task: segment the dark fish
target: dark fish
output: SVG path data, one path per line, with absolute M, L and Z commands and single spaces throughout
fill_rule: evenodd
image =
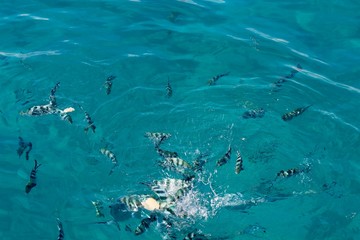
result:
M 197 232 L 193 232 L 189 233 L 185 236 L 183 240 L 210 240 L 211 238 L 209 236 L 202 233 L 198 231 Z
M 221 166 L 225 164 L 230 160 L 231 156 L 231 147 L 230 144 L 227 152 L 226 152 L 224 156 L 217 161 L 217 166 Z
M 291 70 L 290 74 L 280 78 L 280 79 L 273 83 L 276 87 L 281 87 L 283 83 L 284 83 L 288 80 L 294 78 L 296 74 L 297 73 L 302 70 L 302 66 L 299 64 L 297 64 L 296 68 Z
M 181 13 L 180 12 L 172 11 L 168 17 L 168 20 L 173 23 L 175 22 L 178 17 Z
M 308 106 L 304 107 L 301 107 L 294 110 L 283 115 L 282 118 L 284 121 L 288 121 L 295 117 L 299 116 L 300 115 L 308 109 L 311 105 Z
M 200 171 L 200 172 L 202 171 L 205 164 L 206 164 L 207 160 L 205 159 L 203 159 L 209 155 L 210 154 L 204 153 L 200 153 L 200 155 L 196 157 L 196 158 L 193 162 L 193 170 L 196 171 Z
M 58 82 L 51 90 L 49 98 L 49 104 L 52 108 L 56 108 L 57 106 L 55 95 L 56 92 L 60 85 L 60 82 Z
M 133 232 L 132 231 L 129 225 L 126 225 L 125 227 L 125 231 L 129 232 Z
M 110 214 L 113 218 L 115 222 L 128 220 L 129 219 L 132 217 L 132 214 L 129 210 L 125 203 L 121 202 L 117 202 L 117 203 L 112 204 L 109 206 L 110 210 Z
M 265 114 L 265 110 L 262 108 L 258 108 L 260 109 L 255 109 L 249 110 L 243 113 L 242 117 L 245 119 L 254 118 L 262 118 Z
M 239 151 L 237 151 L 237 156 L 235 168 L 235 173 L 238 174 L 243 170 L 244 170 L 243 165 L 243 160 L 241 155 Z
M 37 160 L 35 160 L 35 165 L 31 172 L 30 177 L 30 179 L 25 188 L 25 192 L 28 193 L 32 190 L 31 189 L 37 185 L 36 180 L 36 175 L 38 168 L 42 165 L 37 163 Z
M 104 86 L 106 90 L 106 94 L 109 95 L 111 93 L 112 87 L 112 83 L 113 85 L 112 80 L 113 80 L 117 77 L 112 75 L 110 76 L 106 79 L 106 80 L 104 84 Z
M 103 203 L 100 201 L 92 201 L 93 206 L 94 205 L 96 212 L 96 216 L 99 217 L 105 217 L 105 216 L 102 211 L 103 211 Z
M 32 143 L 30 142 L 28 142 L 28 146 L 29 148 L 26 152 L 25 154 L 26 158 L 26 160 L 29 160 L 29 154 L 32 149 Z
M 20 158 L 21 156 L 27 147 L 29 149 L 26 152 L 25 157 L 26 155 L 26 160 L 29 160 L 29 154 L 32 149 L 32 143 L 30 142 L 25 142 L 22 137 L 19 137 L 19 149 L 18 147 L 17 152 Z
M 169 78 L 167 83 L 166 90 L 166 95 L 169 99 L 172 95 L 173 91 L 171 86 L 170 83 Z
M 105 148 L 101 148 L 100 151 L 100 152 L 111 160 L 113 164 L 113 166 L 110 171 L 109 174 L 110 175 L 112 174 L 115 168 L 119 166 L 118 162 L 114 153 L 109 150 Z
M 57 225 L 59 233 L 58 238 L 58 240 L 63 240 L 64 238 L 64 234 L 63 227 L 62 223 L 58 217 L 57 220 Z
M 150 217 L 145 218 L 141 220 L 141 222 L 136 228 L 134 231 L 135 235 L 139 235 L 143 234 L 146 230 L 147 229 L 149 228 L 151 223 L 155 221 L 156 221 L 156 216 L 153 214 L 151 214 Z
M 217 75 L 213 77 L 208 81 L 208 85 L 215 85 L 218 80 L 223 77 L 229 75 L 229 72 L 226 73 Z

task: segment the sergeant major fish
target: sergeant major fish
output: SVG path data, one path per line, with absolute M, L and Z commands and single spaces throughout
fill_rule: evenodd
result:
M 102 211 L 103 211 L 103 204 L 102 202 L 98 200 L 99 201 L 91 201 L 95 208 L 96 212 L 96 216 L 99 217 L 105 217 L 105 216 Z
M 218 80 L 223 77 L 229 75 L 229 72 L 226 73 L 217 75 L 213 77 L 208 81 L 208 85 L 215 85 Z
M 247 111 L 243 113 L 242 117 L 245 119 L 254 118 L 262 118 L 265 114 L 265 110 L 263 108 L 259 108 L 257 109 L 252 109 Z
M 87 125 L 84 129 L 85 133 L 87 133 L 90 128 L 95 134 L 96 125 L 95 127 L 95 125 L 89 114 L 82 108 L 83 107 L 79 105 L 79 106 L 83 111 L 85 115 L 85 119 L 88 125 L 88 127 Z
M 241 155 L 239 151 L 237 151 L 237 156 L 235 168 L 235 173 L 238 174 L 243 170 L 244 170 L 243 165 L 243 160 Z
M 21 156 L 25 150 L 26 149 L 28 148 L 28 151 L 27 149 L 25 156 L 26 154 L 26 160 L 29 160 L 29 154 L 32 149 L 32 143 L 30 142 L 25 142 L 22 137 L 19 137 L 19 149 L 18 147 L 17 152 L 20 158 Z
M 72 119 L 69 113 L 75 111 L 75 109 L 71 107 L 62 110 L 57 107 L 57 104 L 55 96 L 56 91 L 59 87 L 60 86 L 60 82 L 58 82 L 52 89 L 50 93 L 49 100 L 49 104 L 34 106 L 30 108 L 25 111 L 20 112 L 20 115 L 39 116 L 53 114 L 59 114 L 62 120 L 65 120 L 72 124 Z
M 192 166 L 184 160 L 178 157 L 170 157 L 166 158 L 163 158 L 165 159 L 161 162 L 160 163 L 161 166 L 166 168 L 170 170 L 176 171 L 181 173 L 184 174 L 189 170 L 192 170 Z
M 113 85 L 112 80 L 113 80 L 117 77 L 112 75 L 110 76 L 106 79 L 106 80 L 104 84 L 104 86 L 106 90 L 106 94 L 109 95 L 111 93 L 112 87 L 112 83 Z
M 143 206 L 142 202 L 146 200 L 148 198 L 152 196 L 146 195 L 129 195 L 131 196 L 126 196 L 119 199 L 120 202 L 124 204 L 129 210 L 134 211 L 138 211 L 139 208 L 143 207 Z
M 290 169 L 285 171 L 283 170 L 279 171 L 277 174 L 278 177 L 289 177 L 294 175 L 300 172 L 298 169 L 294 168 L 295 169 Z
M 154 142 L 155 146 L 155 148 L 158 148 L 162 142 L 171 137 L 171 134 L 167 133 L 157 132 L 146 132 L 144 136 L 148 138 Z
M 155 148 L 157 152 L 161 157 L 165 158 L 174 157 L 178 157 L 178 156 L 177 152 L 173 152 L 161 149 L 159 148 L 161 147 L 156 146 Z
M 31 189 L 37 185 L 36 176 L 37 171 L 38 169 L 41 165 L 42 164 L 38 164 L 37 160 L 35 160 L 35 165 L 31 172 L 30 177 L 30 179 L 25 188 L 25 192 L 28 193 L 32 190 Z
M 231 145 L 229 145 L 229 147 L 227 151 L 224 156 L 217 161 L 217 165 L 218 167 L 223 165 L 227 163 L 230 160 L 231 156 Z
M 169 99 L 171 97 L 173 92 L 172 88 L 170 84 L 169 77 L 168 79 L 166 89 L 166 95 Z
M 301 107 L 294 110 L 283 115 L 282 118 L 284 121 L 288 121 L 295 117 L 299 116 L 300 115 L 308 109 L 311 105 L 308 106 L 304 107 Z
M 109 150 L 105 148 L 101 148 L 100 151 L 102 154 L 109 158 L 112 162 L 113 166 L 110 171 L 108 175 L 111 175 L 113 172 L 115 168 L 119 166 L 118 162 L 114 153 Z
M 164 178 L 166 179 L 156 180 L 152 181 L 154 182 L 148 183 L 141 183 L 150 187 L 153 192 L 158 196 L 160 200 L 164 200 L 171 196 L 175 197 L 177 193 L 180 189 L 188 189 L 191 185 L 190 181 L 188 181 L 180 179 L 168 178 Z
M 302 70 L 302 66 L 299 64 L 297 64 L 296 68 L 291 70 L 291 73 L 290 74 L 280 78 L 280 79 L 273 83 L 276 87 L 281 87 L 283 83 L 287 81 L 289 79 L 290 79 L 294 78 L 295 74 Z
M 297 174 L 305 172 L 309 172 L 310 170 L 310 166 L 306 166 L 303 168 L 294 168 L 286 170 L 282 170 L 277 173 L 277 177 L 283 177 L 285 178 L 290 177 Z
M 59 230 L 58 240 L 63 240 L 65 235 L 64 234 L 63 226 L 62 223 L 59 218 L 57 218 L 57 222 L 58 232 Z
M 141 222 L 136 228 L 134 231 L 135 235 L 139 235 L 143 233 L 149 228 L 151 223 L 157 220 L 155 214 L 151 214 L 150 217 L 145 218 L 141 220 Z

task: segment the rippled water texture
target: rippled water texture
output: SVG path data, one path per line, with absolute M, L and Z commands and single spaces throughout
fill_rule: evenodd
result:
M 0 239 L 58 239 L 57 218 L 62 222 L 66 239 L 166 239 L 168 232 L 160 223 L 153 223 L 144 234 L 137 236 L 124 229 L 134 229 L 144 217 L 144 211 L 119 218 L 119 231 L 110 213 L 109 206 L 120 197 L 136 194 L 152 194 L 145 183 L 164 178 L 182 178 L 181 174 L 161 167 L 154 143 L 144 136 L 145 132 L 164 132 L 173 135 L 161 144 L 162 149 L 177 152 L 181 158 L 192 164 L 195 159 L 201 159 L 204 164 L 202 171 L 196 171 L 193 188 L 179 203 L 176 210 L 187 212 L 186 218 L 174 219 L 171 231 L 181 240 L 191 231 L 200 231 L 211 239 L 355 239 L 360 237 L 359 199 L 360 93 L 360 3 L 354 0 L 306 1 L 178 0 L 86 1 L 2 0 L 0 4 L 0 82 L 1 86 L 0 111 Z M 18 114 L 33 106 L 48 104 L 51 90 L 59 81 L 60 85 L 55 94 L 58 109 L 75 108 L 71 115 L 73 124 L 63 121 L 58 115 L 30 116 Z M 41 164 L 37 172 L 37 184 L 27 195 L 25 191 L 35 159 Z M 27 161 L 25 152 L 18 157 L 19 137 L 33 145 Z M 230 146 L 232 150 L 230 160 L 221 167 L 216 164 Z M 88 113 L 97 130 L 84 132 L 86 125 L 84 110 Z M 102 201 L 104 217 L 97 217 L 92 201 Z M 235 175 L 237 151 L 241 153 L 244 170 Z M 288 177 L 277 176 L 280 170 L 296 169 L 296 175 Z M 116 156 L 116 161 L 103 155 L 100 148 L 110 149 Z M 300 116 L 285 113 L 308 106 Z M 106 78 L 114 76 L 109 94 Z

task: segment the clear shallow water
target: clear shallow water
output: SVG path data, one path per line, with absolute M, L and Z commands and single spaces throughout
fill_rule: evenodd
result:
M 0 118 L 1 178 L 0 239 L 57 239 L 56 217 L 63 220 L 66 239 L 161 239 L 159 231 L 154 225 L 143 235 L 136 237 L 124 230 L 126 223 L 135 227 L 141 219 L 134 219 L 120 223 L 121 232 L 115 226 L 92 224 L 98 220 L 90 200 L 100 199 L 109 205 L 110 199 L 130 194 L 148 192 L 139 182 L 162 178 L 166 175 L 156 163 L 158 157 L 151 142 L 143 136 L 146 131 L 164 131 L 174 135 L 163 145 L 190 162 L 199 151 L 210 154 L 203 173 L 198 177 L 193 200 L 199 212 L 193 219 L 195 227 L 214 236 L 232 235 L 232 239 L 356 239 L 360 236 L 358 195 L 360 190 L 358 170 L 360 119 L 358 112 L 360 91 L 359 74 L 360 42 L 359 13 L 360 4 L 356 1 L 304 1 L 300 3 L 284 1 L 193 1 L 55 1 L 1 1 L 0 10 L 2 39 L 0 43 L 0 75 L 1 83 Z M 75 106 L 72 126 L 56 116 L 29 117 L 18 115 L 21 110 L 47 102 L 50 90 L 58 82 L 62 83 L 56 94 L 59 107 Z M 298 167 L 304 164 L 311 164 L 310 172 L 276 182 L 270 192 L 265 184 L 274 179 L 278 171 Z M 121 166 L 109 177 L 111 164 L 98 150 L 107 143 L 117 155 Z M 27 196 L 24 191 L 33 163 L 34 158 L 44 165 L 38 170 L 38 184 Z M 18 135 L 34 143 L 29 162 L 17 156 Z M 84 117 L 78 102 L 90 113 L 97 127 L 96 133 L 83 134 Z M 298 107 L 313 104 L 304 114 L 288 122 L 281 121 L 281 115 Z M 244 119 L 240 116 L 247 110 L 260 107 L 267 111 L 262 119 Z M 215 171 L 216 162 L 225 152 L 230 143 L 234 150 L 230 162 Z M 234 175 L 235 155 L 237 148 L 242 152 L 245 170 L 238 175 Z M 303 69 L 279 88 L 274 88 L 273 83 L 290 73 L 300 63 Z M 103 84 L 108 75 L 116 75 L 111 94 L 106 96 Z M 220 79 L 215 86 L 207 86 L 210 77 L 227 72 L 231 74 Z M 165 88 L 169 77 L 174 95 L 167 99 Z M 265 234 L 251 230 L 253 225 L 267 229 Z M 112 218 L 106 208 L 106 221 Z

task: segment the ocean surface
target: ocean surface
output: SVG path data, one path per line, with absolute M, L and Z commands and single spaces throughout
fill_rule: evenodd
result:
M 108 0 L 88 1 L 2 0 L 0 4 L 0 163 L 0 240 L 58 239 L 57 218 L 62 222 L 65 239 L 183 239 L 190 233 L 203 234 L 202 239 L 310 239 L 360 239 L 360 113 L 360 2 L 353 0 L 310 0 L 302 1 L 280 0 L 156 0 Z M 170 219 L 166 230 L 160 220 L 153 222 L 143 234 L 136 236 L 133 231 L 150 212 L 141 208 L 125 220 L 114 219 L 109 207 L 125 196 L 143 194 L 155 196 L 145 183 L 166 178 L 182 179 L 184 175 L 158 164 L 163 160 L 154 147 L 154 141 L 145 136 L 146 132 L 168 133 L 172 136 L 161 142 L 161 149 L 178 152 L 179 157 L 193 166 L 195 158 L 204 164 L 201 170 L 195 171 L 191 189 L 176 204 L 187 213 L 183 217 L 159 211 L 158 215 Z M 23 113 L 33 106 L 48 104 L 52 89 L 59 82 L 59 87 L 54 92 L 58 109 L 75 108 L 70 114 L 74 123 L 64 122 L 58 114 L 35 116 Z M 36 186 L 28 193 L 24 192 L 36 159 L 40 165 L 36 173 Z M 33 145 L 27 161 L 25 152 L 18 155 L 19 137 Z M 108 175 L 115 163 L 99 151 L 104 147 L 115 154 L 119 165 Z M 237 151 L 242 155 L 243 169 L 239 174 L 235 174 Z M 103 203 L 103 217 L 97 217 L 92 201 Z M 88 112 L 97 130 L 83 131 L 88 125 L 84 112 Z M 222 167 L 217 164 L 231 146 L 231 158 Z M 300 108 L 305 111 L 285 121 L 281 116 Z M 288 176 L 277 175 L 282 170 L 291 172 Z M 212 78 L 216 84 L 208 84 Z M 115 79 L 107 81 L 113 75 Z

